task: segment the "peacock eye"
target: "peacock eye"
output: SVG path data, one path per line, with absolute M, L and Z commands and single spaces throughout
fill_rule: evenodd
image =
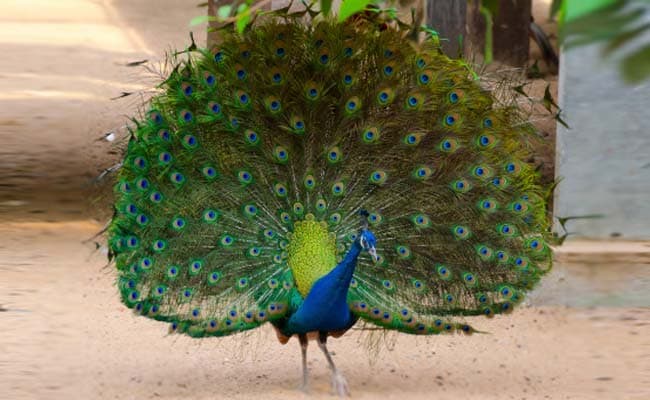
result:
M 257 215 L 258 210 L 256 206 L 251 204 L 247 205 L 246 205 L 244 209 L 246 214 L 249 216 L 253 216 Z
M 170 174 L 170 179 L 173 183 L 178 184 L 180 184 L 184 182 L 185 180 L 185 178 L 181 173 L 177 172 L 172 172 L 174 173 Z
M 137 181 L 137 187 L 142 190 L 145 190 L 149 188 L 149 182 L 146 178 L 142 178 Z
M 150 112 L 149 117 L 152 122 L 156 124 L 160 124 L 163 122 L 163 118 L 160 112 L 154 110 Z
M 166 152 L 163 152 L 159 154 L 158 158 L 160 162 L 164 164 L 168 164 L 172 159 L 172 157 L 170 153 Z
M 133 162 L 133 164 L 136 168 L 141 169 L 145 169 L 147 165 L 146 159 L 145 159 L 142 157 L 136 157 Z
M 184 228 L 186 224 L 185 220 L 183 218 L 179 217 L 178 217 L 172 220 L 172 227 L 177 230 L 180 230 Z
M 493 124 L 493 123 L 492 119 L 488 118 L 485 118 L 483 121 L 483 126 L 486 128 L 492 128 Z
M 186 135 L 183 139 L 184 143 L 186 146 L 187 147 L 192 148 L 197 146 L 197 139 L 192 135 Z
M 181 113 L 181 117 L 184 122 L 190 122 L 193 120 L 193 116 L 191 112 L 187 111 L 182 111 Z
M 345 188 L 343 182 L 337 182 L 332 185 L 331 191 L 334 196 L 340 196 L 344 194 Z
M 152 192 L 149 198 L 151 202 L 158 203 L 161 201 L 162 201 L 162 195 L 158 192 Z
M 184 95 L 189 96 L 191 96 L 193 92 L 193 88 L 190 84 L 186 83 L 182 83 L 182 88 Z
M 170 141 L 171 138 L 170 135 L 169 131 L 165 129 L 163 129 L 158 132 L 158 136 L 161 137 L 159 138 L 165 141 Z
M 456 121 L 455 117 L 451 115 L 449 115 L 445 117 L 445 123 L 449 126 L 454 125 L 454 124 Z

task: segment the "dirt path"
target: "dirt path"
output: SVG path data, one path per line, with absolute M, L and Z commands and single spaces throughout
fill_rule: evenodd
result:
M 168 335 L 165 324 L 137 317 L 119 303 L 112 268 L 105 268 L 105 255 L 94 251 L 94 245 L 80 243 L 98 230 L 97 224 L 81 223 L 12 223 L 0 225 L 0 296 L 2 333 L 0 337 L 0 398 L 5 399 L 245 399 L 307 399 L 296 389 L 300 375 L 300 355 L 296 342 L 281 347 L 268 327 L 247 336 L 200 340 Z M 646 399 L 650 397 L 650 309 L 624 308 L 571 309 L 562 307 L 535 307 L 519 309 L 512 315 L 476 320 L 475 327 L 491 333 L 466 336 L 417 337 L 397 334 L 391 350 L 383 348 L 371 366 L 363 337 L 356 331 L 330 344 L 335 360 L 348 377 L 355 399 L 422 399 Z M 312 346 L 309 355 L 314 398 L 329 398 L 329 379 L 325 361 L 316 346 Z
M 109 142 L 98 140 L 102 134 L 122 127 L 141 99 L 137 95 L 118 102 L 109 100 L 124 91 L 133 92 L 144 88 L 141 69 L 124 67 L 125 63 L 144 59 L 157 60 L 169 46 L 183 48 L 189 41 L 189 36 L 177 34 L 189 30 L 188 21 L 203 10 L 187 5 L 192 2 L 164 0 L 154 2 L 101 0 L 3 0 L 0 6 L 0 115 L 0 176 L 0 215 L 5 219 L 61 221 L 99 215 L 87 203 L 99 194 L 90 183 L 100 170 L 116 163 L 116 154 Z

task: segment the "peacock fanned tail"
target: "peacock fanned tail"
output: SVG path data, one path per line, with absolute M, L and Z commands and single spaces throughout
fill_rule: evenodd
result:
M 116 185 L 116 213 L 110 227 L 109 246 L 118 268 L 122 301 L 141 315 L 171 323 L 172 330 L 198 337 L 228 335 L 286 317 L 318 278 L 333 268 L 366 225 L 377 236 L 378 263 L 362 253 L 347 295 L 351 311 L 366 322 L 408 333 L 433 334 L 457 330 L 472 331 L 461 317 L 509 312 L 551 266 L 551 253 L 543 238 L 549 227 L 544 193 L 535 168 L 527 162 L 536 133 L 515 108 L 502 106 L 472 78 L 464 63 L 444 56 L 436 42 L 413 43 L 402 28 L 389 26 L 381 30 L 367 20 L 344 25 L 327 20 L 308 27 L 296 20 L 268 19 L 241 35 L 225 29 L 220 47 L 196 52 L 178 64 L 161 86 L 162 93 L 152 99 L 148 113 L 136 123 Z

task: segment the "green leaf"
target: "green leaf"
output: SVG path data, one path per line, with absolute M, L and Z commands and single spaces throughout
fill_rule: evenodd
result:
M 482 7 L 486 8 L 491 14 L 494 19 L 498 15 L 499 9 L 499 0 L 482 0 L 481 5 L 482 3 Z
M 525 83 L 523 84 L 522 84 L 513 88 L 514 91 L 519 94 L 527 98 L 531 98 L 525 93 L 524 89 L 528 84 L 529 83 Z
M 579 45 L 583 45 L 600 41 L 610 40 L 614 38 L 643 16 L 645 10 L 639 9 L 629 10 L 625 8 L 621 14 L 620 6 L 625 4 L 626 1 L 616 2 L 616 6 L 607 7 L 591 12 L 564 24 L 561 30 L 561 34 L 564 44 L 567 48 Z
M 609 7 L 614 8 L 623 9 L 628 0 L 567 0 L 562 2 L 562 6 L 561 10 L 563 19 L 565 21 L 572 21 L 583 16 L 596 12 Z
M 241 4 L 237 10 L 237 14 L 235 24 L 237 31 L 241 34 L 246 28 L 250 21 L 250 12 L 248 4 Z
M 368 5 L 372 3 L 372 0 L 344 0 L 340 8 L 338 18 L 340 23 L 344 21 L 351 16 L 359 12 L 364 10 Z
M 645 24 L 627 32 L 623 32 L 607 44 L 607 45 L 603 50 L 603 55 L 607 56 L 616 50 L 622 47 L 626 44 L 632 41 L 640 36 L 650 29 L 650 22 Z
M 554 115 L 554 119 L 559 123 L 565 127 L 567 129 L 571 129 L 569 125 L 563 119 L 561 116 L 561 111 L 559 111 Z
M 388 18 L 392 20 L 398 20 L 398 10 L 394 7 L 389 7 L 391 8 L 379 9 L 380 11 L 385 13 Z
M 223 20 L 227 19 L 230 15 L 232 11 L 232 6 L 230 5 L 224 5 L 226 6 L 222 6 L 217 9 L 217 16 L 222 20 Z
M 551 4 L 550 11 L 550 18 L 552 18 L 556 16 L 560 10 L 562 6 L 563 0 L 553 0 Z
M 650 59 L 650 45 L 646 45 L 646 46 L 623 59 L 621 66 L 624 79 L 629 83 L 633 84 L 638 83 L 649 77 L 650 77 Z
M 332 0 L 320 0 L 321 8 L 321 12 L 325 15 L 329 15 L 332 5 Z
M 545 108 L 551 113 L 553 108 L 559 109 L 559 107 L 553 98 L 551 93 L 550 90 L 550 84 L 547 84 L 547 85 L 545 89 L 544 96 L 542 101 Z
M 486 28 L 485 37 L 484 62 L 486 64 L 490 64 L 493 59 L 493 37 L 492 33 L 493 29 L 493 22 L 492 13 L 489 9 L 482 5 L 479 9 L 480 13 L 484 16 Z
M 528 78 L 534 79 L 538 79 L 543 77 L 543 75 L 540 70 L 538 60 L 535 60 L 534 64 L 529 67 L 527 73 Z
M 195 26 L 208 22 L 216 21 L 217 19 L 218 18 L 212 16 L 206 15 L 202 15 L 200 16 L 194 17 L 190 22 L 190 26 Z

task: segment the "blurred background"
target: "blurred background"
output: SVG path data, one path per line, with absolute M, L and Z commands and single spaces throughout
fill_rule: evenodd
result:
M 162 324 L 135 318 L 119 303 L 112 267 L 108 265 L 100 232 L 111 215 L 111 174 L 120 159 L 120 144 L 128 137 L 125 126 L 160 78 L 155 75 L 166 51 L 188 47 L 192 30 L 198 46 L 219 38 L 206 32 L 206 24 L 189 25 L 198 16 L 212 15 L 208 25 L 220 25 L 219 10 L 231 3 L 193 0 L 0 0 L 0 319 L 0 399 L 117 398 L 304 398 L 290 388 L 299 384 L 299 352 L 279 346 L 268 329 L 241 340 L 232 339 L 196 341 L 188 338 L 168 337 Z M 492 62 L 478 69 L 487 77 L 507 76 L 522 83 L 532 120 L 547 141 L 534 158 L 547 182 L 558 180 L 553 206 L 558 240 L 555 269 L 518 312 L 478 326 L 492 334 L 461 337 L 420 338 L 401 336 L 386 339 L 390 350 L 373 357 L 359 345 L 362 336 L 349 335 L 331 345 L 338 363 L 349 375 L 354 398 L 401 398 L 624 399 L 650 399 L 650 48 L 650 2 L 643 0 L 498 0 L 409 0 L 394 4 L 401 19 L 429 26 L 443 38 L 443 48 L 452 58 L 464 54 L 472 63 Z M 316 381 L 314 397 L 327 396 L 328 379 L 326 365 L 315 352 L 309 360 Z M 287 1 L 267 1 L 263 9 L 286 7 Z M 226 18 L 238 18 L 234 10 Z

